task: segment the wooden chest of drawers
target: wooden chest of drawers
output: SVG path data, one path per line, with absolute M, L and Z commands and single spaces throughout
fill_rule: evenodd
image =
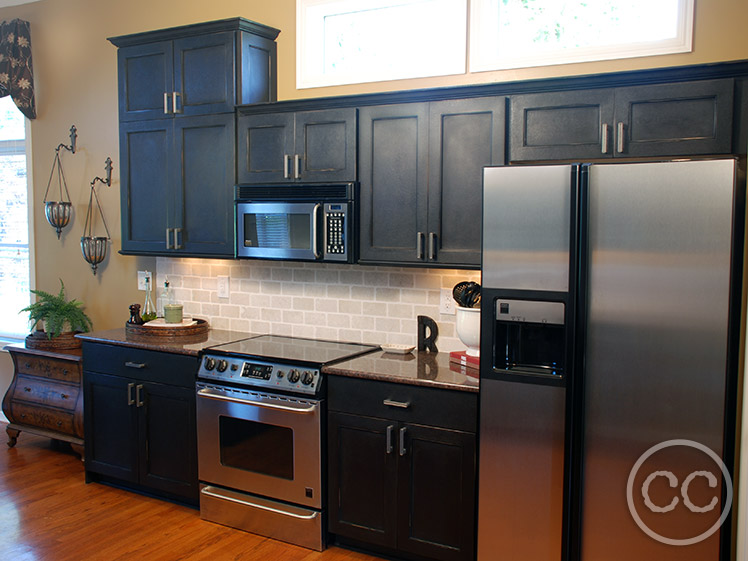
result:
M 26 431 L 70 443 L 74 450 L 83 458 L 84 441 L 83 418 L 82 367 L 81 350 L 47 351 L 26 348 L 24 344 L 14 344 L 4 347 L 11 355 L 14 365 L 14 377 L 2 403 L 2 409 L 9 422 L 7 429 L 9 447 L 14 446 L 21 431 Z

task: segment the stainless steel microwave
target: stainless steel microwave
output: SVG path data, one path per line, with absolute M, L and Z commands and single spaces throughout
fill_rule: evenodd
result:
M 357 245 L 358 211 L 356 199 L 358 185 L 354 183 L 339 184 L 275 185 L 241 185 L 236 188 L 235 208 L 236 212 L 236 242 L 235 253 L 238 258 L 354 263 L 357 258 Z

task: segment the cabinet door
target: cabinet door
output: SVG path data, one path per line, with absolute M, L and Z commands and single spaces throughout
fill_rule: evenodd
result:
M 295 147 L 294 158 L 299 157 L 299 170 L 298 179 L 305 181 L 338 181 L 347 182 L 356 180 L 356 108 L 300 112 L 295 114 Z
M 174 92 L 176 92 L 176 114 L 186 116 L 233 112 L 236 98 L 236 70 L 234 66 L 235 54 L 235 32 L 229 31 L 178 39 L 174 41 Z
M 140 395 L 142 404 L 139 408 L 139 435 L 141 455 L 139 463 L 140 483 L 150 488 L 159 490 L 198 503 L 198 485 L 195 408 L 195 389 L 152 383 L 144 383 Z
M 331 532 L 352 539 L 393 549 L 396 544 L 396 494 L 397 456 L 394 438 L 397 423 L 379 419 L 335 412 L 331 412 L 328 417 L 329 451 L 329 500 L 329 528 Z
M 593 90 L 519 95 L 510 98 L 510 122 L 509 161 L 574 160 L 607 158 L 613 156 L 613 134 L 612 128 L 614 105 L 614 89 Z
M 732 79 L 724 79 L 674 84 L 617 88 L 615 96 L 615 121 L 616 133 L 615 152 L 617 156 L 659 156 L 713 154 L 729 154 L 732 150 L 732 123 L 734 83 Z
M 173 91 L 173 49 L 171 41 L 158 42 L 121 48 L 118 51 L 118 67 L 119 111 L 120 121 L 143 120 L 169 117 L 164 106 L 170 107 L 165 98 L 165 93 Z
M 180 253 L 197 255 L 234 256 L 233 222 L 234 150 L 234 117 L 231 113 L 178 119 L 174 119 L 174 149 L 176 156 L 173 162 L 176 182 L 175 189 L 174 217 L 169 226 L 176 229 L 176 254 Z
M 135 380 L 84 371 L 84 410 L 85 444 L 85 470 L 131 482 L 138 482 L 138 456 L 137 425 L 135 401 Z
M 172 120 L 160 119 L 161 120 L 128 122 L 120 124 L 121 189 L 122 250 L 126 252 L 165 252 L 167 245 L 166 236 L 169 219 L 168 212 L 173 206 L 170 171 L 170 163 L 172 159 L 172 139 L 173 133 Z
M 294 150 L 294 113 L 274 113 L 255 115 L 240 115 L 237 119 L 237 151 L 238 155 L 237 176 L 238 183 L 264 183 L 287 182 L 292 180 L 292 162 Z
M 475 519 L 475 491 L 476 447 L 475 434 L 424 426 L 407 424 L 401 426 L 398 432 L 399 464 L 398 531 L 398 549 L 431 559 L 446 561 L 468 561 L 474 559 Z
M 436 102 L 430 105 L 429 177 L 428 254 L 429 261 L 459 266 L 481 266 L 482 167 L 504 164 L 505 97 Z
M 423 103 L 366 107 L 359 109 L 360 190 L 360 254 L 362 262 L 396 263 L 401 262 L 416 263 L 425 261 L 427 217 L 428 147 L 428 105 Z

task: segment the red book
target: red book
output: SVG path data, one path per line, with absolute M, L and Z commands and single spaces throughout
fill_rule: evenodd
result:
M 471 368 L 476 369 L 480 369 L 480 357 L 467 355 L 465 351 L 453 351 L 449 353 L 450 355 L 450 362 Z

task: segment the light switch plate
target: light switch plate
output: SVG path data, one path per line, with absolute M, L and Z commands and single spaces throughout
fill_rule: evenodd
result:
M 150 271 L 137 271 L 137 278 L 138 290 L 145 291 L 146 289 L 146 278 L 148 278 L 152 288 L 153 287 L 152 282 L 152 275 Z
M 228 276 L 217 276 L 217 292 L 219 298 L 229 298 L 230 294 L 230 282 Z

